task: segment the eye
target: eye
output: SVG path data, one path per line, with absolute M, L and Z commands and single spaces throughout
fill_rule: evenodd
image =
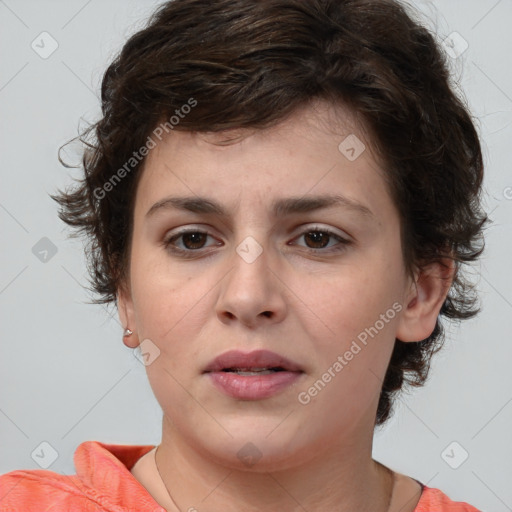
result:
M 313 226 L 305 230 L 295 239 L 299 239 L 303 237 L 306 242 L 306 249 L 311 252 L 320 254 L 325 253 L 338 252 L 343 250 L 352 242 L 329 229 L 319 226 Z M 163 241 L 163 246 L 170 252 L 183 257 L 195 257 L 195 253 L 200 254 L 201 250 L 207 247 L 206 242 L 208 238 L 213 238 L 208 232 L 195 229 L 188 229 L 177 232 Z M 338 242 L 333 245 L 328 246 L 330 242 Z M 212 245 L 217 246 L 221 245 L 221 242 Z M 181 247 L 176 242 L 181 241 Z
M 313 226 L 300 234 L 296 239 L 304 238 L 308 249 L 313 252 L 326 252 L 341 251 L 352 242 L 341 236 L 337 233 L 329 229 L 318 226 Z M 334 247 L 334 249 L 324 250 L 331 241 L 336 241 L 339 243 L 329 246 Z
M 205 243 L 208 237 L 212 238 L 207 232 L 195 229 L 190 229 L 181 231 L 164 240 L 163 245 L 169 251 L 187 257 L 193 256 L 193 252 L 205 248 Z M 174 242 L 181 239 L 183 247 L 177 247 Z

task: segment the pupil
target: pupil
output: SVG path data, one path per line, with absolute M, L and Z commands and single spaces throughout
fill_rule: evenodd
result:
M 204 240 L 201 240 L 205 236 L 204 233 L 187 233 L 183 235 L 183 241 L 185 246 L 190 249 L 196 248 L 196 249 L 201 247 L 196 247 L 195 245 L 199 244 L 199 246 L 203 246 L 202 245 L 201 241 L 204 243 Z M 187 241 L 191 240 L 192 246 L 191 248 Z
M 324 233 L 317 231 L 313 231 L 315 232 L 310 232 L 305 235 L 306 238 L 309 237 L 313 238 L 313 243 L 319 243 L 323 240 L 325 243 L 321 245 L 321 247 L 325 247 L 329 236 Z M 319 247 L 314 247 L 317 248 Z

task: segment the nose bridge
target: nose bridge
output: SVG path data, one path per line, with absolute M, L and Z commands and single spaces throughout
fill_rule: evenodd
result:
M 252 191 L 253 196 L 249 195 L 246 187 L 239 191 L 237 210 L 238 223 L 235 227 L 235 235 L 239 240 L 234 248 L 235 250 L 232 256 L 232 263 L 235 267 L 230 274 L 236 274 L 244 279 L 257 280 L 259 275 L 266 270 L 269 260 L 269 253 L 268 236 L 269 228 L 263 220 L 266 214 L 265 207 L 265 202 L 261 193 L 256 194 L 255 190 Z
M 270 290 L 268 281 L 272 279 L 273 275 L 269 270 L 269 250 L 268 245 L 262 240 L 262 236 L 257 236 L 261 243 L 252 235 L 248 235 L 243 238 L 241 242 L 236 245 L 232 260 L 233 268 L 229 279 L 232 290 L 231 291 L 236 293 L 240 299 L 244 299 L 248 301 L 263 301 L 265 296 Z

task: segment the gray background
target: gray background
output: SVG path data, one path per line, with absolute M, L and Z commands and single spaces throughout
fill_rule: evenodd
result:
M 47 195 L 72 184 L 80 171 L 64 169 L 57 160 L 57 148 L 77 134 L 78 120 L 95 121 L 99 113 L 99 82 L 107 63 L 159 2 L 126 0 L 52 1 L 0 0 L 0 154 L 1 162 L 0 215 L 2 244 L 0 272 L 1 355 L 0 362 L 0 474 L 15 469 L 41 467 L 31 455 L 46 441 L 59 454 L 48 469 L 65 474 L 74 473 L 72 455 L 78 444 L 91 439 L 120 444 L 157 444 L 160 440 L 161 412 L 149 386 L 143 365 L 122 342 L 122 331 L 115 308 L 84 304 L 92 297 L 79 285 L 87 283 L 82 241 L 67 238 L 66 226 L 56 217 L 56 205 Z M 466 40 L 469 48 L 452 61 L 455 79 L 459 79 L 482 136 L 487 173 L 485 183 L 486 207 L 494 222 L 487 232 L 487 250 L 480 264 L 475 267 L 484 311 L 475 319 L 448 329 L 446 347 L 435 357 L 431 376 L 426 387 L 404 394 L 391 421 L 375 436 L 374 457 L 388 466 L 441 489 L 453 499 L 466 501 L 482 509 L 497 511 L 512 510 L 512 384 L 511 359 L 512 274 L 510 268 L 512 205 L 511 145 L 512 141 L 512 69 L 510 65 L 512 0 L 414 1 L 424 14 L 424 20 L 443 42 L 453 31 L 461 35 L 451 50 L 460 53 Z M 42 31 L 47 31 L 59 46 L 55 52 L 44 60 L 31 46 L 33 41 L 41 47 Z M 66 159 L 78 162 L 77 152 L 68 147 Z M 51 40 L 45 38 L 44 49 L 50 49 Z

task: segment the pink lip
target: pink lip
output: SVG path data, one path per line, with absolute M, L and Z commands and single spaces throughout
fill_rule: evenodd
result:
M 269 367 L 280 367 L 287 371 L 296 372 L 304 371 L 295 362 L 291 361 L 283 356 L 267 350 L 258 350 L 247 353 L 237 350 L 230 350 L 222 354 L 216 358 L 205 368 L 204 372 L 212 372 L 221 371 L 228 368 L 240 368 L 247 369 Z
M 267 398 L 279 392 L 294 383 L 305 374 L 299 366 L 285 357 L 267 350 L 259 350 L 247 353 L 236 350 L 231 350 L 220 355 L 209 364 L 204 371 L 209 377 L 213 385 L 218 389 L 229 396 L 240 399 L 255 400 Z M 274 368 L 279 367 L 284 369 L 271 374 L 243 376 L 236 373 L 223 371 L 224 369 L 235 368 L 243 369 L 247 371 L 257 368 Z
M 213 385 L 222 392 L 234 398 L 249 400 L 257 400 L 267 398 L 274 395 L 295 382 L 305 374 L 302 372 L 281 371 L 265 375 L 243 376 L 232 373 L 219 371 L 208 373 Z

